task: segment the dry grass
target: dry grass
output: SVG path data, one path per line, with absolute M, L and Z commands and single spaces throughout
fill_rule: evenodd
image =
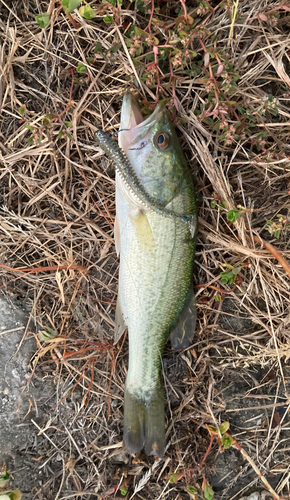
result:
M 140 99 L 155 102 L 155 87 L 140 79 L 144 70 L 144 58 L 140 57 L 141 65 L 136 67 L 125 44 L 123 27 L 102 23 L 101 16 L 90 22 L 72 13 L 81 28 L 74 29 L 58 3 L 37 0 L 11 1 L 0 0 L 0 180 L 1 288 L 8 293 L 16 293 L 31 305 L 31 316 L 40 331 L 51 327 L 58 335 L 49 343 L 38 342 L 39 348 L 34 361 L 35 376 L 53 378 L 56 389 L 56 403 L 41 430 L 51 445 L 44 467 L 53 467 L 54 475 L 32 498 L 105 498 L 116 491 L 121 484 L 129 491 L 126 498 L 161 499 L 189 498 L 183 487 L 195 484 L 202 498 L 200 473 L 188 474 L 177 485 L 169 482 L 170 474 L 199 466 L 210 440 L 204 424 L 230 420 L 231 432 L 267 477 L 271 477 L 279 495 L 289 495 L 289 427 L 287 413 L 289 409 L 290 299 L 289 277 L 273 255 L 254 240 L 255 235 L 271 242 L 290 261 L 288 218 L 289 222 L 290 159 L 289 144 L 290 109 L 289 10 L 270 0 L 229 2 L 231 12 L 219 7 L 204 23 L 209 33 L 202 38 L 207 50 L 215 43 L 239 76 L 230 98 L 244 109 L 240 116 L 245 127 L 256 117 L 251 133 L 226 142 L 207 117 L 216 107 L 206 87 L 207 66 L 195 77 L 186 74 L 187 66 L 176 70 L 176 102 L 179 108 L 178 127 L 182 133 L 180 139 L 197 183 L 200 225 L 194 279 L 197 288 L 198 322 L 194 345 L 178 357 L 167 350 L 164 367 L 168 404 L 168 449 L 163 460 L 156 462 L 142 454 L 135 461 L 128 457 L 122 445 L 122 406 L 128 354 L 126 338 L 120 346 L 112 347 L 118 268 L 113 239 L 114 202 L 114 171 L 93 140 L 93 132 L 98 128 L 117 132 L 122 95 L 137 86 Z M 251 482 L 244 477 L 249 464 L 240 463 L 219 489 L 217 496 L 232 498 Z M 135 4 L 124 1 L 122 20 L 146 28 L 149 18 L 136 10 Z M 220 273 L 227 270 L 224 264 L 235 266 L 244 262 L 235 286 L 221 284 Z M 254 407 L 262 417 L 243 428 L 233 416 L 243 413 L 245 406 L 248 413 Z M 267 220 L 276 223 L 278 214 L 282 214 L 284 228 L 278 240 L 267 231 Z M 35 22 L 35 15 L 50 9 L 53 13 L 50 25 L 42 32 Z M 210 483 L 217 458 L 216 447 L 202 469 Z M 270 93 L 276 98 L 277 114 L 259 113 Z M 234 225 L 227 221 L 226 212 L 241 206 L 247 209 Z M 165 22 L 172 22 L 180 4 L 176 1 L 166 8 Z M 175 92 L 169 84 L 170 72 L 159 81 L 167 96 Z M 279 19 L 260 19 L 257 14 L 272 11 L 281 13 Z M 80 62 L 87 66 L 87 75 L 78 74 L 75 69 Z M 121 46 L 108 57 L 105 53 L 117 41 Z M 266 132 L 265 144 L 257 144 L 258 132 Z M 231 298 L 226 308 L 213 297 Z M 103 52 L 93 53 L 97 42 L 101 42 Z M 276 411 L 282 405 L 285 410 L 281 420 Z M 231 398 L 227 388 L 233 384 L 236 388 Z M 25 105 L 23 118 L 18 110 Z M 94 62 L 86 63 L 88 57 L 95 58 Z M 235 122 L 229 112 L 229 123 Z

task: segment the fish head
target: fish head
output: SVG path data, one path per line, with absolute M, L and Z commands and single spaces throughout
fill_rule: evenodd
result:
M 144 120 L 137 102 L 132 93 L 127 93 L 124 97 L 121 113 L 121 119 L 119 135 L 119 144 L 128 157 L 131 164 L 147 192 L 161 203 L 166 205 L 177 195 L 180 190 L 182 181 L 184 180 L 184 173 L 186 162 L 182 151 L 173 125 L 167 113 L 165 101 L 160 101 L 151 115 Z

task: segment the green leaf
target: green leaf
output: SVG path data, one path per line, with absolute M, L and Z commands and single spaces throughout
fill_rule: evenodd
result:
M 0 480 L 5 480 L 5 481 L 9 479 L 10 475 L 11 474 L 7 471 L 6 471 L 1 475 L 0 476 Z
M 67 134 L 67 136 L 69 139 L 73 139 L 73 135 L 71 134 Z
M 77 67 L 77 72 L 80 73 L 85 73 L 87 72 L 87 68 L 86 67 L 83 63 L 79 63 Z
M 229 272 L 224 272 L 220 273 L 220 277 L 223 284 L 227 284 L 228 283 L 230 284 L 234 282 L 235 278 L 235 276 L 233 272 L 231 271 L 227 271 Z
M 42 122 L 45 127 L 47 128 L 51 123 L 50 119 L 45 117 Z
M 143 14 L 147 13 L 146 12 L 145 6 L 143 0 L 137 0 L 137 10 L 138 10 Z
M 120 492 L 122 496 L 126 496 L 128 490 L 125 488 L 121 486 L 120 488 Z
M 103 49 L 102 46 L 101 42 L 97 42 L 95 47 L 94 49 L 94 53 L 101 53 Z
M 78 8 L 81 2 L 81 0 L 62 0 L 61 5 L 65 7 L 66 7 L 65 12 L 65 14 L 67 14 L 71 12 L 77 8 Z
M 198 493 L 198 491 L 192 486 L 187 486 L 185 490 L 190 496 L 190 498 L 195 498 L 195 495 L 199 494 Z
M 218 201 L 214 200 L 213 201 L 212 200 L 210 204 L 211 208 L 215 208 L 217 204 L 217 202 Z
M 214 492 L 208 483 L 205 487 L 204 492 L 204 496 L 206 500 L 212 500 L 213 496 L 214 496 Z
M 206 117 L 204 120 L 211 125 L 214 125 L 214 120 L 210 117 Z
M 138 67 L 142 66 L 142 63 L 137 59 L 132 57 L 132 60 L 134 64 L 134 66 Z M 145 77 L 145 80 L 142 81 L 146 81 L 147 75 L 145 74 L 144 76 L 143 74 L 141 78 L 142 80 L 143 76 Z
M 241 272 L 241 267 L 236 267 L 232 269 L 233 274 L 235 275 L 239 274 L 240 270 Z
M 89 5 L 84 5 L 79 8 L 79 11 L 80 15 L 86 19 L 92 19 L 96 17 L 98 12 Z
M 28 145 L 32 145 L 33 143 L 33 137 L 30 137 L 30 138 L 26 140 L 26 142 Z
M 45 330 L 40 330 L 38 334 L 41 341 L 48 341 L 55 338 L 57 336 L 57 332 L 51 328 L 50 327 L 46 327 Z
M 234 224 L 241 215 L 242 215 L 243 211 L 239 210 L 230 210 L 227 214 L 227 220 L 233 222 Z
M 220 302 L 221 300 L 221 296 L 218 294 L 217 293 L 214 297 L 214 298 L 216 302 Z
M 218 432 L 215 426 L 208 424 L 206 424 L 206 426 L 209 432 L 214 434 L 218 434 Z
M 221 263 L 221 266 L 226 267 L 231 270 L 233 269 L 233 266 L 227 263 Z
M 64 121 L 63 123 L 68 127 L 72 127 L 72 122 L 70 121 Z
M 107 15 L 103 17 L 103 21 L 108 24 L 113 22 L 114 20 L 113 16 L 109 15 Z
M 221 440 L 222 444 L 224 448 L 225 449 L 229 449 L 233 442 L 233 439 L 229 436 L 224 435 Z
M 214 125 L 213 130 L 215 131 L 220 129 L 220 124 L 221 122 L 220 121 Z
M 19 109 L 19 113 L 23 118 L 26 108 L 26 106 L 24 105 L 20 107 Z
M 161 50 L 160 48 L 160 52 L 161 58 L 164 62 L 168 57 L 168 54 L 166 50 L 165 49 Z
M 150 53 L 146 53 L 148 54 L 145 54 L 145 58 L 150 61 L 154 61 L 154 54 Z
M 170 479 L 169 481 L 174 484 L 177 483 L 180 477 L 180 473 L 174 473 L 170 475 Z
M 49 13 L 42 13 L 44 14 L 40 14 L 35 17 L 35 20 L 38 24 L 40 28 L 41 29 L 45 29 L 48 25 L 50 21 L 50 18 Z
M 118 52 L 119 48 L 120 50 L 121 44 L 122 43 L 116 43 L 112 45 L 110 50 L 113 54 L 114 53 Z
M 220 425 L 219 426 L 220 433 L 223 434 L 228 431 L 229 427 L 230 427 L 230 423 L 227 421 L 224 422 Z
M 6 471 L 1 475 L 0 476 L 0 490 L 4 490 L 7 486 L 9 481 L 10 473 Z M 1 496 L 0 497 L 1 500 Z M 0 494 L 1 495 L 1 492 Z
M 140 28 L 138 26 L 134 25 L 134 32 L 136 36 L 145 38 L 146 40 L 148 37 L 148 33 Z
M 16 488 L 17 489 L 9 490 L 10 491 L 6 490 L 5 492 L 0 493 L 0 500 L 3 496 L 3 500 L 7 500 L 5 499 L 9 498 L 9 500 L 21 500 L 22 494 L 20 490 Z

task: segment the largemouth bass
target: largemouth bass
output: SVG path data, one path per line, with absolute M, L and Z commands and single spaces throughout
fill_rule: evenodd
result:
M 187 347 L 192 341 L 195 329 L 196 310 L 192 284 L 192 270 L 195 247 L 197 223 L 194 185 L 174 128 L 168 116 L 163 102 L 159 103 L 151 116 L 144 120 L 137 103 L 131 93 L 126 93 L 123 100 L 119 138 L 119 145 L 123 153 L 101 132 L 96 134 L 97 141 L 114 162 L 116 167 L 116 202 L 115 243 L 117 252 L 120 256 L 119 284 L 115 323 L 115 343 L 128 327 L 129 338 L 129 364 L 125 387 L 124 420 L 124 440 L 127 450 L 133 454 L 145 447 L 146 454 L 162 457 L 164 453 L 165 439 L 164 394 L 161 374 L 162 356 L 167 337 L 171 334 L 171 344 L 176 349 Z

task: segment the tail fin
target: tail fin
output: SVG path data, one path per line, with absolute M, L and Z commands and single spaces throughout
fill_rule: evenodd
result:
M 155 455 L 161 458 L 164 454 L 165 442 L 165 428 L 164 405 L 164 400 L 163 387 L 159 386 L 151 393 L 143 397 L 131 392 L 126 387 L 125 392 L 124 419 L 124 439 L 125 445 L 129 453 L 133 454 L 139 451 L 144 447 L 147 455 Z

